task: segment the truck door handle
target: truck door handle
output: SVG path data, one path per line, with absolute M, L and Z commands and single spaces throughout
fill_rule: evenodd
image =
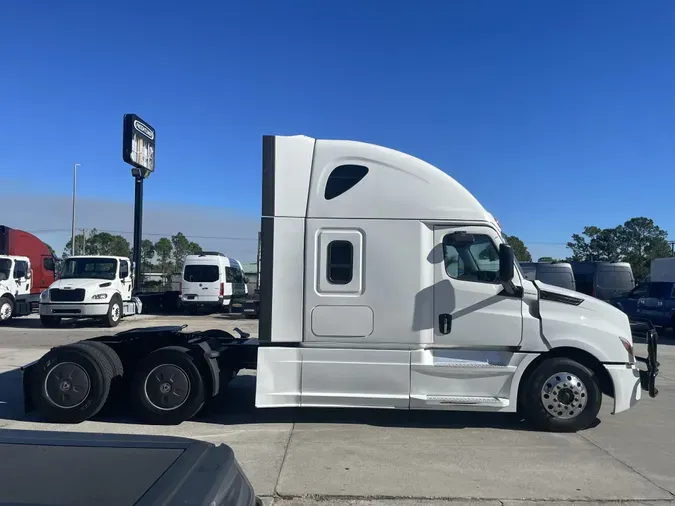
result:
M 451 333 L 452 321 L 452 315 L 445 313 L 441 313 L 443 314 L 439 314 L 439 329 L 440 333 L 445 335 Z

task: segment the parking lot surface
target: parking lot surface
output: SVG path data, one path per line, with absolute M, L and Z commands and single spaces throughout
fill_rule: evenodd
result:
M 636 408 L 612 417 L 610 399 L 605 399 L 598 426 L 575 435 L 532 432 L 514 415 L 481 413 L 413 412 L 377 410 L 279 409 L 254 409 L 255 371 L 243 371 L 216 406 L 210 406 L 197 420 L 170 427 L 138 425 L 123 415 L 106 413 L 95 420 L 76 425 L 49 425 L 23 414 L 20 374 L 16 368 L 40 357 L 52 346 L 142 326 L 188 324 L 190 329 L 220 328 L 228 330 L 238 327 L 257 336 L 257 320 L 238 320 L 225 315 L 187 316 L 143 316 L 123 321 L 116 329 L 96 328 L 86 321 L 56 329 L 42 329 L 35 317 L 14 320 L 11 326 L 0 327 L 0 427 L 25 429 L 158 434 L 196 438 L 231 445 L 258 495 L 274 505 L 345 505 L 536 504 L 588 504 L 621 501 L 630 504 L 675 504 L 675 437 L 675 339 L 661 338 L 660 349 L 661 374 L 657 380 L 660 394 L 655 400 L 646 395 Z M 636 345 L 639 354 L 647 354 L 642 344 Z

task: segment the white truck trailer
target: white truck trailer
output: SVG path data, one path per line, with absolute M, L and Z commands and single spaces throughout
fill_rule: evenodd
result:
M 223 331 L 185 332 L 180 327 L 135 330 L 52 349 L 45 357 L 23 370 L 29 410 L 34 405 L 47 420 L 76 422 L 91 417 L 104 405 L 113 376 L 130 380 L 130 401 L 140 419 L 153 423 L 176 423 L 191 417 L 242 368 L 257 368 L 256 407 L 341 407 L 518 412 L 540 430 L 573 431 L 589 427 L 596 419 L 604 393 L 613 398 L 613 414 L 633 407 L 641 397 L 641 383 L 655 397 L 655 377 L 658 372 L 656 332 L 646 332 L 649 354 L 643 375 L 638 369 L 629 319 L 621 311 L 590 296 L 524 278 L 497 222 L 465 188 L 444 172 L 419 159 L 391 149 L 353 141 L 317 140 L 302 136 L 263 138 L 260 312 L 259 338 L 235 337 Z
M 133 282 L 130 258 L 111 256 L 72 256 L 65 260 L 60 278 L 50 285 L 49 289 L 43 291 L 40 296 L 39 314 L 42 325 L 46 327 L 57 327 L 63 318 L 94 318 L 102 320 L 109 327 L 116 327 L 123 317 L 139 313 L 143 310 L 140 300 L 132 295 Z

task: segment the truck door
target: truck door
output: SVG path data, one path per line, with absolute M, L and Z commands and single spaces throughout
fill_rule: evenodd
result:
M 121 292 L 123 300 L 127 301 L 131 299 L 131 293 L 133 284 L 129 267 L 129 262 L 125 260 L 120 260 L 120 268 L 119 275 L 121 286 Z
M 499 281 L 498 233 L 489 227 L 459 227 L 437 226 L 434 230 L 434 249 L 432 253 L 434 268 L 434 340 L 435 344 L 481 347 L 487 346 L 505 348 L 519 347 L 522 337 L 522 317 L 523 305 L 521 297 L 508 295 Z M 513 281 L 518 286 L 522 283 L 517 273 Z
M 30 293 L 31 283 L 31 274 L 29 261 L 16 260 L 14 264 L 14 278 L 16 285 L 17 291 L 16 295 L 25 295 Z

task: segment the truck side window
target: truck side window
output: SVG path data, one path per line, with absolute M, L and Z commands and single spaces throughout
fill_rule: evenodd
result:
M 353 246 L 351 242 L 342 240 L 335 240 L 328 243 L 327 254 L 327 279 L 332 284 L 345 285 L 351 282 L 353 277 Z
M 128 278 L 129 274 L 129 267 L 127 262 L 125 261 L 121 261 L 120 264 L 120 279 Z
M 43 268 L 49 271 L 55 271 L 55 263 L 53 258 L 51 257 L 45 257 L 43 260 Z
M 324 194 L 325 200 L 330 200 L 337 197 L 352 188 L 366 176 L 369 170 L 367 167 L 359 165 L 342 165 L 334 168 L 327 180 Z
M 15 279 L 23 278 L 25 277 L 29 277 L 28 267 L 28 263 L 24 261 L 16 261 L 15 264 L 14 271 L 14 275 Z
M 454 242 L 453 234 L 447 234 L 443 241 L 443 247 L 446 272 L 451 278 L 463 281 L 490 283 L 499 283 L 499 256 L 498 251 L 491 238 L 485 235 L 473 235 L 474 240 L 470 243 L 463 241 Z

